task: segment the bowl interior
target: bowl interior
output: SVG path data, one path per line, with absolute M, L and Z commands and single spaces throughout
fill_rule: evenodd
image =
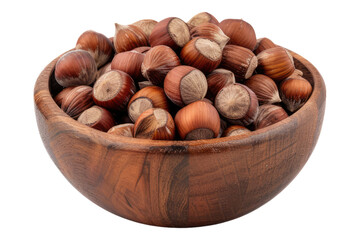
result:
M 103 137 L 107 138 L 110 140 L 133 143 L 140 144 L 153 145 L 153 144 L 157 145 L 159 144 L 163 146 L 175 146 L 179 144 L 184 141 L 176 140 L 171 141 L 157 140 L 137 139 L 135 140 L 130 138 L 119 136 L 107 134 L 95 129 L 91 129 L 90 131 L 95 131 Z M 306 67 L 302 61 L 298 59 L 300 56 L 290 51 L 294 57 L 294 61 L 295 67 L 303 72 L 303 77 L 309 81 L 313 88 L 313 94 L 317 86 L 316 86 L 313 75 L 310 70 Z M 293 113 L 288 112 L 289 116 L 288 118 L 275 124 L 259 130 L 253 131 L 246 137 L 251 137 L 251 135 L 257 135 L 270 130 L 277 127 L 283 123 L 290 121 L 293 117 L 293 115 L 302 114 L 305 105 L 314 100 L 311 95 L 306 104 L 297 111 Z M 226 141 L 230 139 L 242 139 L 245 137 L 240 135 L 241 136 L 234 136 L 217 138 L 211 139 L 186 141 L 186 143 L 192 145 L 207 144 L 211 144 Z M 64 88 L 56 82 L 54 74 L 54 69 L 52 69 L 49 80 L 49 90 L 50 94 L 53 98 Z M 75 126 L 78 124 L 76 120 L 74 120 L 69 117 L 69 121 L 75 121 Z M 59 108 L 54 102 L 54 107 Z

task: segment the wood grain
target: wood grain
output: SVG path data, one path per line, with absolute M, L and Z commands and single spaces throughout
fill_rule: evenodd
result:
M 129 138 L 108 134 L 85 126 L 67 116 L 56 104 L 52 97 L 61 90 L 54 80 L 53 73 L 54 66 L 58 58 L 52 61 L 41 73 L 35 85 L 34 94 L 35 110 L 39 131 L 45 147 L 55 164 L 75 188 L 92 201 L 106 210 L 125 218 L 147 224 L 172 227 L 184 227 L 208 225 L 223 222 L 239 217 L 252 211 L 264 204 L 275 196 L 291 182 L 300 171 L 312 153 L 320 133 L 324 115 L 326 92 L 322 77 L 312 64 L 296 53 L 292 53 L 297 68 L 304 72 L 304 77 L 310 81 L 314 90 L 308 102 L 298 111 L 286 119 L 272 126 L 253 132 L 249 135 L 196 141 L 156 141 Z

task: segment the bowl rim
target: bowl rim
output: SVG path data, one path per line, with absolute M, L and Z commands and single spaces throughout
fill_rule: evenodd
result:
M 55 65 L 57 61 L 64 53 L 59 56 L 49 63 L 41 73 L 36 81 L 34 89 L 34 100 L 35 106 L 44 117 L 48 120 L 52 119 L 66 124 L 62 127 L 77 133 L 77 138 L 82 138 L 88 141 L 90 140 L 113 148 L 125 148 L 130 151 L 143 152 L 153 151 L 174 152 L 192 151 L 200 153 L 203 152 L 217 152 L 225 150 L 232 146 L 239 146 L 261 141 L 268 138 L 265 136 L 276 136 L 281 133 L 281 125 L 287 128 L 296 128 L 295 122 L 297 117 L 304 114 L 311 113 L 309 109 L 313 104 L 317 104 L 317 100 L 326 91 L 323 79 L 317 69 L 307 60 L 295 52 L 288 50 L 294 58 L 300 62 L 311 73 L 313 80 L 313 90 L 311 96 L 303 106 L 297 111 L 285 119 L 279 122 L 264 128 L 253 131 L 245 136 L 243 135 L 225 137 L 209 139 L 185 141 L 179 140 L 151 140 L 147 139 L 131 138 L 109 134 L 82 124 L 68 116 L 65 112 L 63 112 L 55 102 L 50 92 L 50 87 L 49 80 L 54 70 Z

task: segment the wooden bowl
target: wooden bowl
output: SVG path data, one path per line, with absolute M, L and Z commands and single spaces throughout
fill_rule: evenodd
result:
M 326 89 L 321 75 L 311 63 L 297 54 L 292 52 L 296 66 L 313 85 L 313 92 L 310 98 L 302 108 L 286 119 L 276 124 L 253 132 L 247 137 L 237 136 L 207 140 L 189 141 L 159 141 L 127 138 L 108 134 L 83 125 L 69 117 L 57 106 L 52 97 L 59 89 L 53 74 L 57 57 L 42 72 L 36 82 L 34 92 L 35 110 L 39 131 L 44 144 L 53 161 L 70 183 L 86 197 L 103 208 L 122 217 L 145 224 L 174 227 L 184 227 L 208 225 L 223 222 L 239 217 L 252 211 L 269 201 L 288 185 L 300 171 L 313 151 L 321 130 L 325 108 Z

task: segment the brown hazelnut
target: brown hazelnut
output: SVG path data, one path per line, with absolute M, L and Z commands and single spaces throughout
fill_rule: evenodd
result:
M 218 25 L 216 25 L 212 23 L 204 23 L 202 24 L 197 26 L 191 29 L 190 33 L 192 38 L 198 37 L 211 39 L 212 40 L 218 43 L 221 49 L 223 49 L 230 39 L 229 37 L 225 35 Z
M 258 64 L 258 60 L 254 53 L 247 48 L 235 45 L 226 45 L 223 50 L 222 62 L 220 66 L 233 72 L 237 81 L 241 82 L 251 77 Z
M 98 130 L 106 132 L 112 127 L 113 127 L 115 123 L 113 117 L 109 111 L 101 107 L 95 105 L 81 113 L 81 114 L 77 120 L 81 123 Z
M 149 38 L 149 42 L 152 47 L 160 45 L 165 45 L 175 50 L 183 47 L 186 43 L 190 41 L 190 34 L 189 29 L 186 23 L 180 19 L 175 17 L 171 17 L 163 20 L 157 23 L 151 33 Z
M 177 113 L 175 117 L 175 121 L 177 129 L 181 139 L 185 140 L 189 140 L 208 139 L 217 137 L 219 133 L 220 129 L 220 119 L 219 115 L 214 106 L 205 101 L 196 101 L 180 109 Z
M 88 86 L 77 86 L 70 90 L 63 99 L 61 105 L 61 109 L 72 118 L 77 119 L 82 112 L 91 107 L 94 103 L 92 97 L 92 87 Z
M 255 129 L 260 129 L 269 126 L 278 122 L 288 117 L 288 115 L 285 110 L 282 107 L 274 105 L 267 104 L 259 106 L 259 110 L 258 115 L 255 121 L 254 122 Z
M 250 24 L 245 21 L 241 19 L 226 19 L 221 22 L 220 22 L 219 26 L 225 34 L 226 35 L 230 38 L 229 44 L 231 44 L 241 46 L 249 49 L 252 51 L 254 50 L 257 41 L 255 32 L 253 28 Z
M 174 121 L 172 117 L 166 110 L 159 108 L 151 108 L 142 113 L 138 118 L 134 125 L 134 138 L 140 138 L 156 140 L 173 140 L 175 136 L 175 126 Z
M 234 74 L 230 71 L 225 69 L 219 68 L 217 69 L 216 69 L 208 75 L 206 76 L 207 80 L 208 88 L 207 97 L 211 99 L 214 99 L 218 92 L 225 86 L 235 83 L 235 78 Z
M 270 78 L 265 75 L 261 74 L 258 74 L 254 75 L 249 79 L 245 82 L 245 85 L 251 89 L 256 95 L 260 104 L 270 104 L 274 103 L 281 102 L 278 89 L 276 83 Z
M 134 123 L 142 113 L 147 110 L 151 108 L 161 108 L 167 111 L 169 111 L 169 105 L 165 93 L 163 89 L 157 86 L 149 86 L 140 90 L 134 94 L 130 100 L 127 108 L 129 117 Z
M 184 106 L 196 101 L 201 100 L 205 97 L 207 90 L 207 83 L 205 75 L 199 70 L 193 67 L 189 66 L 182 65 L 174 68 L 166 75 L 164 82 L 164 90 L 168 98 L 175 104 L 179 106 Z
M 274 44 L 270 39 L 266 38 L 261 38 L 257 40 L 257 43 L 255 47 L 254 52 L 256 55 L 263 51 L 263 50 L 275 47 L 277 47 L 278 46 Z
M 176 53 L 169 47 L 164 45 L 160 45 L 152 48 L 146 53 L 141 67 L 142 74 L 147 80 L 151 81 L 154 85 L 161 86 L 163 85 L 163 82 L 168 72 L 175 67 L 180 65 L 180 60 Z
M 216 25 L 219 25 L 219 23 L 217 19 L 214 16 L 207 12 L 203 12 L 199 13 L 194 16 L 187 22 L 191 30 L 194 27 L 198 26 L 204 23 L 212 23 Z
M 152 48 L 149 46 L 141 46 L 143 47 L 138 47 L 133 49 L 132 51 L 137 51 L 137 52 L 145 54 L 147 52 Z
M 225 129 L 222 135 L 222 137 L 236 136 L 241 135 L 247 135 L 252 132 L 251 131 L 245 127 L 240 125 L 232 125 Z
M 90 30 L 85 32 L 78 38 L 75 49 L 82 49 L 87 51 L 91 54 L 94 59 L 96 63 L 98 68 L 106 64 L 112 57 L 114 53 L 114 51 L 113 46 L 111 42 L 107 37 L 100 33 L 93 31 Z
M 207 98 L 205 98 L 201 99 L 201 100 L 206 102 L 212 105 L 214 105 L 213 101 Z
M 135 93 L 136 89 L 134 82 L 130 76 L 126 73 L 121 71 L 115 70 L 111 70 L 100 77 L 95 83 L 93 89 L 93 99 L 96 104 L 103 107 L 114 110 L 122 110 L 126 109 L 127 104 L 130 99 L 133 95 Z
M 124 123 L 126 124 L 121 124 L 114 126 L 107 131 L 107 133 L 119 136 L 121 136 L 133 138 L 133 132 L 134 124 L 130 123 Z
M 131 50 L 135 48 L 143 46 L 147 46 L 148 44 L 147 38 L 144 32 L 139 28 L 133 25 L 121 25 L 116 23 L 115 26 L 116 29 L 114 39 L 114 46 L 117 53 L 118 53 Z
M 215 101 L 215 106 L 219 113 L 229 122 L 233 124 L 244 125 L 246 126 L 252 123 L 255 119 L 257 115 L 258 109 L 258 101 L 256 96 L 254 92 L 246 86 L 241 84 L 236 83 L 225 86 L 221 89 L 216 96 Z
M 106 64 L 99 69 L 97 71 L 96 75 L 96 79 L 97 79 L 102 75 L 105 73 L 109 72 L 111 69 L 111 62 L 110 62 Z
M 227 128 L 228 127 L 228 123 L 223 119 L 220 117 L 220 128 L 219 133 L 217 137 L 218 138 L 222 137 L 222 136 L 224 132 Z
M 296 77 L 298 78 L 289 78 L 283 81 L 280 85 L 280 95 L 283 102 L 286 107 L 290 112 L 294 112 L 304 105 L 310 96 L 312 92 L 312 87 L 310 83 L 305 79 L 301 77 Z
M 141 73 L 141 66 L 145 56 L 145 54 L 132 50 L 133 51 L 128 51 L 119 53 L 115 55 L 111 63 L 111 69 L 114 70 L 119 70 L 125 72 L 130 75 L 133 79 L 134 80 L 138 80 L 143 78 L 142 74 Z
M 293 73 L 289 76 L 286 78 L 295 78 L 302 77 L 303 76 L 303 72 L 301 70 L 297 69 L 295 69 Z
M 60 57 L 55 66 L 55 78 L 59 85 L 64 87 L 84 85 L 88 85 L 92 84 L 95 80 L 97 69 L 96 64 L 94 58 L 90 54 L 90 53 L 84 50 L 73 50 L 66 53 L 61 57 Z
M 294 72 L 295 68 L 293 58 L 289 52 L 285 48 L 281 47 L 270 48 L 265 50 L 261 52 L 257 55 L 258 61 L 258 66 L 257 70 L 262 73 L 273 79 L 274 81 L 279 82 L 289 76 Z
M 59 107 L 61 107 L 61 104 L 63 100 L 66 96 L 75 86 L 71 87 L 69 87 L 65 88 L 58 93 L 54 98 L 54 100 Z
M 144 81 L 142 81 L 138 82 L 139 89 L 142 89 L 149 86 L 155 86 L 152 84 L 153 83 L 147 80 Z
M 144 20 L 140 20 L 130 25 L 132 25 L 138 27 L 144 32 L 148 40 L 149 40 L 149 37 L 153 29 L 158 22 L 154 20 L 150 19 L 142 19 Z
M 180 56 L 185 65 L 189 65 L 194 67 L 200 70 L 205 74 L 207 74 L 211 72 L 218 67 L 221 61 L 222 57 L 222 50 L 218 43 L 212 40 L 204 38 L 194 38 L 186 44 L 181 51 Z

